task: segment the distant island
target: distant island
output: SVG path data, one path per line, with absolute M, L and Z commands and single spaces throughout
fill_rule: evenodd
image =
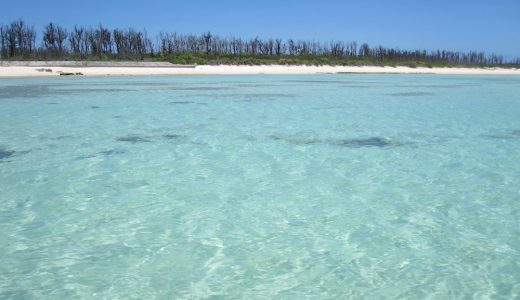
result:
M 246 39 L 235 37 L 222 37 L 209 32 L 199 35 L 170 32 L 162 32 L 155 36 L 149 36 L 146 30 L 126 29 L 110 29 L 101 25 L 94 27 L 75 26 L 71 30 L 52 22 L 46 25 L 40 37 L 32 26 L 21 20 L 16 20 L 7 25 L 0 26 L 0 61 L 46 61 L 50 60 L 71 61 L 135 61 L 166 62 L 183 65 L 272 65 L 335 66 L 384 66 L 418 68 L 455 67 L 488 68 L 492 67 L 509 68 L 520 68 L 520 58 L 506 59 L 500 54 L 488 54 L 478 51 L 464 52 L 441 50 L 432 51 L 420 50 L 404 50 L 379 46 L 371 46 L 366 43 L 335 41 L 325 42 L 272 38 L 258 38 Z

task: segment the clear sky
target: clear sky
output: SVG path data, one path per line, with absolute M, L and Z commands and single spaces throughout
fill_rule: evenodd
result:
M 35 26 L 41 36 L 41 30 L 45 24 L 51 21 L 71 28 L 76 25 L 96 26 L 100 23 L 110 28 L 121 27 L 146 28 L 151 35 L 163 31 L 175 31 L 183 33 L 201 33 L 207 31 L 223 36 L 232 35 L 248 38 L 259 36 L 327 41 L 332 39 L 348 41 L 367 42 L 371 45 L 380 45 L 405 49 L 417 49 L 481 50 L 489 53 L 495 52 L 509 56 L 520 57 L 520 0 L 327 0 L 261 0 L 257 1 L 219 0 L 208 1 L 198 0 L 150 0 L 146 1 L 118 0 L 88 0 L 84 1 L 62 0 L 21 0 L 17 1 L 1 1 L 0 23 L 5 24 L 20 18 Z

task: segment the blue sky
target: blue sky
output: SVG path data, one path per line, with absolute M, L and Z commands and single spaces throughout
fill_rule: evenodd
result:
M 35 26 L 40 34 L 45 24 L 51 21 L 72 28 L 75 24 L 96 26 L 100 23 L 110 28 L 121 27 L 145 28 L 153 34 L 163 31 L 175 31 L 185 33 L 200 33 L 208 31 L 224 36 L 231 35 L 246 37 L 276 37 L 327 41 L 331 39 L 362 42 L 404 49 L 422 49 L 479 50 L 520 57 L 520 0 L 391 0 L 347 0 L 295 1 L 271 0 L 249 1 L 224 0 L 204 1 L 200 0 L 172 1 L 91 0 L 87 1 L 56 0 L 4 1 L 0 18 L 0 23 L 5 24 L 20 18 Z

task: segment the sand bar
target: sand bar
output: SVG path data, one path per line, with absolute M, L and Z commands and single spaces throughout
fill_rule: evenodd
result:
M 127 76 L 150 75 L 202 75 L 219 74 L 223 75 L 242 74 L 300 74 L 355 73 L 378 73 L 427 74 L 447 74 L 520 75 L 520 69 L 488 68 L 427 68 L 366 66 L 296 66 L 274 65 L 249 66 L 225 65 L 175 65 L 165 62 L 108 62 L 60 61 L 8 62 L 2 61 L 0 65 L 0 77 L 22 77 L 45 76 L 60 76 L 60 73 L 80 73 L 86 76 Z

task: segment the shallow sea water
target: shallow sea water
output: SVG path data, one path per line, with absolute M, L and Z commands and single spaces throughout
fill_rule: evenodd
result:
M 398 299 L 520 298 L 520 76 L 364 75 L 117 77 L 0 79 L 0 299 L 134 298 L 147 299 Z

